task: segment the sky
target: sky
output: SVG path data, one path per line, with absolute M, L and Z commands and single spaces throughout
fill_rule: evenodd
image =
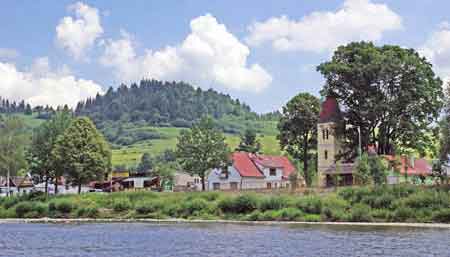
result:
M 415 49 L 432 63 L 436 74 L 445 80 L 450 80 L 450 2 L 445 0 L 326 0 L 234 1 L 195 0 L 135 1 L 11 1 L 0 3 L 0 96 L 14 100 L 24 100 L 34 105 L 48 104 L 54 106 L 67 104 L 73 108 L 78 101 L 106 92 L 107 88 L 139 81 L 144 78 L 173 81 L 185 81 L 196 87 L 215 89 L 247 103 L 253 110 L 262 113 L 278 110 L 291 98 L 301 92 L 309 92 L 317 96 L 324 83 L 322 76 L 316 70 L 316 66 L 330 59 L 336 47 L 354 41 L 373 41 L 376 45 L 393 44 Z

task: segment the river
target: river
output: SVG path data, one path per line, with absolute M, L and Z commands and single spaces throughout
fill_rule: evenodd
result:
M 130 256 L 137 257 L 151 256 L 164 257 L 234 257 L 259 256 L 263 257 L 300 256 L 400 256 L 404 257 L 421 256 L 429 256 L 450 257 L 450 229 L 373 227 L 324 225 L 247 225 L 225 224 L 160 224 L 138 223 L 76 224 L 0 224 L 0 256 L 53 257 L 93 257 L 126 257 Z

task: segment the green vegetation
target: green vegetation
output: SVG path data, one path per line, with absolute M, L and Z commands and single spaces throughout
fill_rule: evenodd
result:
M 368 187 L 339 189 L 336 193 L 321 195 L 311 193 L 307 195 L 277 194 L 272 195 L 252 193 L 235 194 L 220 192 L 176 193 L 126 192 L 108 194 L 99 194 L 93 193 L 77 195 L 68 195 L 46 198 L 39 194 L 27 195 L 20 197 L 0 198 L 0 218 L 38 218 L 42 217 L 63 218 L 149 218 L 217 219 L 260 221 L 338 221 L 361 222 L 421 222 L 430 223 L 435 222 L 450 223 L 450 188 L 423 188 L 403 185 L 392 187 Z
M 363 149 L 367 149 L 368 145 L 377 144 L 379 154 L 393 154 L 402 150 L 411 149 L 424 155 L 433 145 L 433 137 L 430 137 L 433 123 L 437 122 L 443 102 L 442 80 L 433 73 L 432 65 L 415 50 L 392 45 L 376 46 L 370 42 L 353 42 L 346 45 L 338 47 L 330 61 L 321 64 L 316 68 L 324 77 L 326 82 L 321 94 L 335 96 L 340 104 L 347 125 L 352 125 L 352 129 L 347 129 L 343 135 L 347 144 L 346 150 L 347 159 L 355 156 L 358 143 L 358 127 L 361 132 L 361 143 Z
M 156 156 L 164 152 L 165 150 L 170 149 L 175 150 L 177 142 L 177 138 L 183 128 L 167 127 L 145 127 L 155 131 L 162 136 L 160 139 L 156 139 L 140 141 L 128 146 L 117 146 L 112 149 L 112 165 L 114 166 L 123 165 L 127 167 L 132 167 L 137 165 L 144 153 L 148 153 L 153 156 Z M 270 154 L 278 155 L 282 153 L 277 139 L 276 138 L 275 134 L 258 134 L 258 140 L 261 145 L 261 153 Z M 235 149 L 238 145 L 240 141 L 239 135 L 225 134 L 227 144 L 231 149 Z
M 281 148 L 285 150 L 295 159 L 301 161 L 303 165 L 303 175 L 308 186 L 312 185 L 312 177 L 315 172 L 316 171 L 309 168 L 311 163 L 315 160 L 317 145 L 317 125 L 319 118 L 320 102 L 316 97 L 308 93 L 300 93 L 289 101 L 283 108 L 282 116 L 278 125 L 279 133 L 278 138 L 280 141 Z
M 230 149 L 225 142 L 224 134 L 217 130 L 214 126 L 212 119 L 208 118 L 202 118 L 200 122 L 194 125 L 191 129 L 182 131 L 178 139 L 176 155 L 181 167 L 192 175 L 198 175 L 201 179 L 202 187 L 202 191 L 205 191 L 205 180 L 208 174 L 208 171 L 215 168 L 226 168 L 229 164 Z

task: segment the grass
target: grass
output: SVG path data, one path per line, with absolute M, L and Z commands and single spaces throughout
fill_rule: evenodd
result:
M 98 194 L 94 193 L 78 195 L 68 195 L 51 197 L 47 199 L 41 195 L 37 194 L 8 198 L 0 198 L 0 218 L 39 218 L 43 217 L 58 218 L 148 218 L 162 219 L 166 218 L 239 220 L 248 221 L 310 221 L 375 222 L 401 222 L 450 223 L 450 188 L 425 188 L 413 186 L 400 185 L 392 187 L 369 187 L 340 189 L 336 192 L 321 195 L 312 193 L 307 195 L 247 193 L 203 192 L 181 193 L 127 192 L 108 194 Z
M 150 127 L 162 135 L 163 139 L 157 139 L 141 141 L 132 145 L 113 150 L 112 161 L 113 166 L 119 165 L 134 166 L 138 164 L 142 155 L 147 152 L 153 155 L 157 155 L 168 149 L 176 149 L 177 137 L 182 129 L 173 127 Z M 279 155 L 281 152 L 276 135 L 260 135 L 259 139 L 262 146 L 262 153 L 268 154 Z M 232 151 L 238 146 L 240 139 L 239 135 L 226 134 L 226 141 Z
M 113 166 L 124 165 L 128 167 L 135 166 L 140 162 L 141 156 L 145 153 L 149 153 L 154 156 L 159 154 L 168 149 L 176 149 L 177 138 L 182 128 L 170 127 L 163 127 L 141 126 L 143 127 L 134 128 L 134 130 L 139 130 L 154 131 L 160 134 L 162 138 L 160 139 L 144 140 L 131 145 L 112 150 L 112 162 Z M 266 154 L 278 155 L 282 154 L 276 137 L 276 122 L 270 121 L 260 122 L 264 133 L 258 136 L 262 147 L 262 152 Z M 45 121 L 37 118 L 37 114 L 30 115 L 18 114 L 13 114 L 16 116 L 21 118 L 24 122 L 27 128 L 31 129 L 37 127 Z M 238 146 L 240 139 L 239 135 L 233 134 L 226 134 L 226 141 L 232 151 Z

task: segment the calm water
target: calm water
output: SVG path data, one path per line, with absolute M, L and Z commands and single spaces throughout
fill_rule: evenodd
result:
M 408 257 L 415 256 L 450 256 L 450 230 L 440 229 L 386 228 L 329 226 L 271 226 L 251 225 L 205 224 L 196 225 L 188 224 L 170 224 L 166 225 L 144 224 L 97 224 L 65 225 L 39 224 L 0 224 L 0 256 L 52 257 L 57 256 L 108 256 L 135 257 L 146 256 L 170 257 L 199 256 L 223 257 L 256 256 L 402 256 Z

